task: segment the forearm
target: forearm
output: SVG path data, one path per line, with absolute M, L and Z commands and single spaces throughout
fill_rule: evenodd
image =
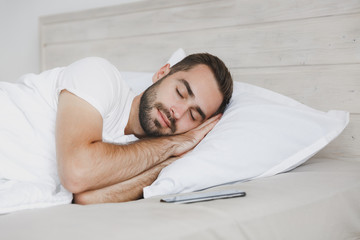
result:
M 172 140 L 176 136 L 140 140 L 136 142 L 126 145 L 115 145 L 98 141 L 82 147 L 77 148 L 76 154 L 72 154 L 74 161 L 62 161 L 63 165 L 59 165 L 59 171 L 67 172 L 72 175 L 63 181 L 75 179 L 79 183 L 73 182 L 71 184 L 78 185 L 72 192 L 80 192 L 88 190 L 92 190 L 106 187 L 127 180 L 152 167 L 162 162 L 170 157 L 174 154 L 174 146 L 177 144 Z M 74 170 L 69 173 L 68 169 Z
M 134 200 L 141 198 L 143 195 L 143 188 L 149 185 L 156 180 L 157 176 L 163 168 L 173 162 L 176 158 L 172 158 L 160 164 L 159 164 L 144 172 L 135 177 L 123 182 L 118 183 L 104 188 L 98 189 L 76 194 L 74 194 L 74 202 L 78 204 L 90 204 L 99 203 L 118 202 L 122 202 Z

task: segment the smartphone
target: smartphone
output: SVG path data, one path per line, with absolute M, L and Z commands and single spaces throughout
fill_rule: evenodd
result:
M 163 198 L 160 200 L 161 202 L 172 203 L 192 203 L 197 202 L 214 200 L 219 199 L 223 199 L 237 197 L 243 197 L 247 194 L 243 191 L 232 189 L 228 189 L 226 190 L 209 191 L 203 192 L 198 192 L 194 193 L 184 194 L 177 196 Z

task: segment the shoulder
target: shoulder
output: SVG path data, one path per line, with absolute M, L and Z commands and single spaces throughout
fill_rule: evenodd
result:
M 101 57 L 91 56 L 93 57 L 88 57 L 78 60 L 81 61 L 89 63 L 95 63 L 99 64 L 112 65 L 107 59 Z
M 106 59 L 105 58 L 97 57 L 86 57 L 75 62 L 68 66 L 69 67 L 87 67 L 89 71 L 90 70 L 92 70 L 92 68 L 96 68 L 94 69 L 101 68 L 110 68 L 112 69 L 116 67 Z
M 106 59 L 99 57 L 86 57 L 75 62 L 66 67 L 64 72 L 69 76 L 75 77 L 75 78 L 83 79 L 83 81 L 92 81 L 96 82 L 99 81 L 104 83 L 107 82 L 115 82 L 119 81 L 120 73 L 116 67 Z
M 116 104 L 116 100 L 121 92 L 121 80 L 119 71 L 106 59 L 98 57 L 88 57 L 79 60 L 67 66 L 58 78 L 57 89 L 58 94 L 64 89 L 85 100 L 98 110 L 104 119 L 110 112 L 111 112 Z

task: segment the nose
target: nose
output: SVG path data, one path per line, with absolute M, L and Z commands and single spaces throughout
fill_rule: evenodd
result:
M 186 105 L 184 104 L 176 104 L 178 105 L 173 105 L 170 109 L 172 115 L 175 120 L 179 119 L 186 113 L 187 109 Z

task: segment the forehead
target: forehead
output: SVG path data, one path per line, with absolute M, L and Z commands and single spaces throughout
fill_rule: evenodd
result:
M 205 114 L 207 118 L 214 114 L 220 106 L 223 98 L 218 86 L 218 84 L 213 73 L 209 67 L 201 64 L 202 65 L 197 65 L 191 69 L 187 71 L 180 71 L 172 75 L 179 84 L 185 85 L 181 82 L 184 80 L 188 83 L 194 95 L 194 102 L 202 109 Z

